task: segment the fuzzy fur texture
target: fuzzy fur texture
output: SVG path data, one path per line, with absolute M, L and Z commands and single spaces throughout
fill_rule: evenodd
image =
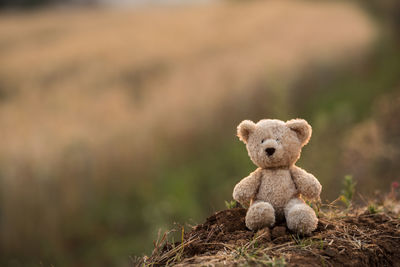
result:
M 259 229 L 264 227 L 265 226 L 273 226 L 275 222 L 275 213 L 274 209 L 270 203 L 262 201 L 258 201 L 254 203 L 253 203 L 249 209 L 246 215 L 246 226 L 250 229 Z
M 314 211 L 300 198 L 318 199 L 322 188 L 319 182 L 313 175 L 294 165 L 299 158 L 303 146 L 308 143 L 311 136 L 312 128 L 305 120 L 299 119 L 291 120 L 286 122 L 266 119 L 255 123 L 247 119 L 239 124 L 237 131 L 239 139 L 245 143 L 251 159 L 259 168 L 241 181 L 234 187 L 233 198 L 241 204 L 249 207 L 246 217 L 246 225 L 249 229 L 254 230 L 272 226 L 276 220 L 286 220 L 289 229 L 299 233 L 308 234 L 315 230 L 318 220 Z

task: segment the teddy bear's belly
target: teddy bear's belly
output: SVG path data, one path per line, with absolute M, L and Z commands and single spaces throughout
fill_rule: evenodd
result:
M 278 216 L 279 215 L 283 215 L 283 210 L 287 203 L 293 198 L 297 196 L 297 190 L 295 185 L 291 177 L 289 170 L 284 170 L 280 169 L 278 170 L 263 170 L 262 173 L 261 183 L 259 189 L 256 200 L 260 200 L 269 202 L 274 208 Z

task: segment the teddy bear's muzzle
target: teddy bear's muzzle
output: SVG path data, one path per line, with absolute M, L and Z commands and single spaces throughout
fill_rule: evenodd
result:
M 272 156 L 275 152 L 277 150 L 275 148 L 269 147 L 270 148 L 266 148 L 265 151 L 268 157 Z

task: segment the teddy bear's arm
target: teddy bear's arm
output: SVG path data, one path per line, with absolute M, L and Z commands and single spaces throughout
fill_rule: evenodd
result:
M 311 174 L 300 168 L 296 166 L 289 168 L 294 182 L 299 192 L 305 197 L 309 199 L 318 199 L 320 195 L 322 187 L 318 180 Z
M 241 180 L 235 187 L 233 191 L 233 198 L 242 205 L 245 206 L 249 206 L 251 199 L 254 198 L 257 192 L 260 185 L 260 176 L 258 171 L 256 169 L 256 171 L 252 173 L 247 177 Z

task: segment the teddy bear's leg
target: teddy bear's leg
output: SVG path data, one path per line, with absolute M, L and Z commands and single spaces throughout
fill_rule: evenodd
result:
M 289 229 L 298 233 L 305 234 L 309 234 L 316 229 L 318 222 L 316 215 L 313 209 L 309 206 L 302 200 L 298 198 L 293 198 L 295 199 L 290 200 L 284 209 L 286 221 Z
M 249 208 L 247 212 L 245 220 L 246 222 L 246 226 L 251 230 L 257 230 L 267 226 L 269 227 L 275 224 L 275 211 L 271 204 L 267 202 L 261 201 L 255 201 Z

